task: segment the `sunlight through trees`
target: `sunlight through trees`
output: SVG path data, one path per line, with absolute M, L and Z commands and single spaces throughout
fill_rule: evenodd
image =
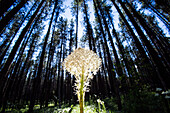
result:
M 0 112 L 55 112 L 74 112 L 79 108 L 77 100 L 83 97 L 84 105 L 84 112 L 99 112 L 154 113 L 169 113 L 170 109 L 170 38 L 170 5 L 169 1 L 165 0 L 75 0 L 1 0 L 0 3 Z M 78 93 L 83 91 L 83 96 Z M 75 84 L 80 87 L 75 88 Z M 83 83 L 82 88 L 80 83 Z

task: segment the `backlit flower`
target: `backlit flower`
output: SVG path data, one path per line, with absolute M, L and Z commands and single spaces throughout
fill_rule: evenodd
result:
M 88 88 L 90 80 L 94 77 L 92 76 L 95 75 L 99 69 L 101 64 L 101 60 L 98 55 L 91 50 L 83 48 L 79 48 L 77 49 L 69 55 L 65 59 L 62 65 L 63 65 L 64 69 L 65 69 L 73 75 L 74 75 L 76 79 L 76 83 L 75 86 L 77 87 L 75 87 L 77 95 L 79 93 L 81 77 L 82 75 L 84 76 L 83 79 L 84 80 L 83 91 L 86 92 L 88 91 Z

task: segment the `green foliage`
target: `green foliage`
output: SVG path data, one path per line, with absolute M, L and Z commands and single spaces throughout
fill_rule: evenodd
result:
M 40 105 L 36 105 L 35 104 L 33 113 L 80 113 L 80 109 L 79 104 L 78 104 L 74 106 L 73 105 L 69 106 L 66 104 L 67 105 L 62 105 L 60 109 L 59 107 L 54 105 L 54 103 L 50 103 L 49 102 L 48 107 L 44 107 L 40 109 Z M 94 103 L 91 102 L 91 104 L 86 103 L 86 105 L 84 107 L 84 113 L 98 113 L 99 111 L 99 110 L 98 106 Z M 27 112 L 29 108 L 29 106 L 27 105 L 19 109 L 17 108 L 12 108 L 14 109 L 10 108 L 6 109 L 6 112 L 11 113 L 27 113 Z M 106 110 L 104 105 L 102 103 L 102 107 L 100 109 L 100 113 L 106 113 Z M 111 109 L 109 112 L 110 113 L 112 113 Z
M 166 112 L 164 110 L 164 104 L 160 96 L 155 96 L 155 92 L 149 91 L 148 87 L 144 86 L 143 88 L 136 87 L 130 90 L 126 96 L 124 96 L 123 101 L 123 111 L 127 113 L 162 113 Z
M 98 105 L 98 109 L 99 113 L 103 113 L 102 112 L 106 113 L 106 109 L 104 103 L 104 102 L 99 99 L 97 99 Z M 102 111 L 100 105 L 102 105 L 103 109 Z
M 85 106 L 84 109 L 84 113 L 97 113 L 95 105 L 87 105 L 89 106 Z M 70 113 L 81 113 L 79 112 L 80 110 L 79 105 L 75 105 L 77 106 L 74 106 L 72 112 Z
M 116 99 L 112 97 L 113 98 L 106 98 L 104 99 L 104 103 L 106 107 L 106 109 L 111 111 L 115 111 L 119 108 L 118 107 L 116 103 Z
M 146 85 L 141 88 L 139 87 L 135 87 L 130 90 L 126 95 L 121 96 L 123 105 L 123 107 L 122 111 L 117 111 L 118 108 L 116 103 L 116 99 L 112 97 L 113 98 L 106 98 L 101 101 L 93 100 L 93 102 L 90 98 L 90 103 L 86 102 L 85 106 L 84 107 L 84 113 L 106 113 L 106 109 L 107 111 L 107 113 L 121 113 L 119 112 L 126 113 L 166 113 L 166 109 L 165 105 L 164 100 L 166 100 L 165 96 L 169 95 L 169 91 L 159 91 L 153 92 L 155 91 L 150 91 L 149 87 L 147 87 Z M 61 106 L 61 108 L 58 108 L 58 106 L 55 106 L 54 103 L 49 103 L 48 107 L 43 107 L 45 108 L 40 109 L 40 105 L 35 105 L 34 108 L 34 112 L 32 113 L 79 113 L 80 111 L 79 105 L 78 104 L 74 106 L 72 105 L 70 106 L 66 104 Z M 19 113 L 23 113 L 28 111 L 28 105 L 25 105 L 27 106 L 17 109 L 19 108 L 10 108 L 6 109 L 6 112 Z M 98 104 L 100 103 L 100 106 Z

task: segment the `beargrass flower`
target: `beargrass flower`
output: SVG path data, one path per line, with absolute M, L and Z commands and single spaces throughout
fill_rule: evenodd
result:
M 101 110 L 100 103 L 102 105 L 104 110 L 103 111 L 102 113 L 104 112 L 105 113 L 106 113 L 106 107 L 105 109 L 104 101 L 102 101 L 99 99 L 97 99 L 99 109 L 99 113 L 101 112 Z
M 163 91 L 162 94 L 166 95 L 166 94 L 170 93 L 167 91 Z
M 98 55 L 91 50 L 83 48 L 79 48 L 77 49 L 65 58 L 63 64 L 62 64 L 64 68 L 65 69 L 73 75 L 74 75 L 76 79 L 75 88 L 76 94 L 77 94 L 80 105 L 80 113 L 83 113 L 83 106 L 84 102 L 85 92 L 89 91 L 89 86 L 88 88 L 91 79 L 93 78 L 93 75 L 95 75 L 99 69 L 101 65 L 101 60 Z

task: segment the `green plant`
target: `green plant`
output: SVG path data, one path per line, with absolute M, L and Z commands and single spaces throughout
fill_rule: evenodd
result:
M 64 69 L 65 69 L 73 75 L 74 75 L 76 79 L 75 90 L 78 97 L 80 108 L 80 113 L 83 113 L 84 100 L 85 96 L 85 92 L 89 91 L 89 87 L 88 89 L 89 83 L 90 81 L 97 72 L 98 71 L 101 64 L 101 60 L 97 55 L 97 54 L 90 50 L 82 48 L 78 48 L 68 56 L 67 57 L 64 61 L 63 64 Z
M 127 113 L 161 113 L 165 112 L 164 107 L 165 105 L 160 96 L 154 95 L 157 93 L 153 91 L 150 91 L 149 87 L 145 85 L 141 87 L 135 87 L 130 90 L 123 99 L 124 103 L 123 101 L 123 111 Z
M 99 111 L 99 113 L 101 113 L 101 109 L 100 104 L 101 104 L 103 108 L 103 112 L 106 113 L 106 109 L 104 103 L 104 101 L 102 101 L 99 99 L 97 99 Z

